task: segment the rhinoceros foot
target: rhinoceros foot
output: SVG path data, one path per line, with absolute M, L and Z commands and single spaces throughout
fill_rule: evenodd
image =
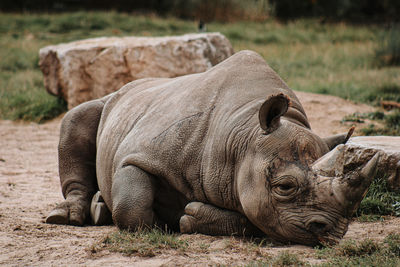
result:
M 46 219 L 46 223 L 55 224 L 68 224 L 68 210 L 66 209 L 57 207 L 56 209 L 52 210 L 48 217 Z
M 183 233 L 199 233 L 211 235 L 233 235 L 256 236 L 260 236 L 264 235 L 260 230 L 250 223 L 248 219 L 240 213 L 229 210 L 219 208 L 212 205 L 206 204 L 199 202 L 190 202 L 185 208 L 185 215 L 182 216 L 180 220 L 180 231 Z
M 58 205 L 49 215 L 46 219 L 46 223 L 55 224 L 66 224 L 79 226 L 83 225 L 88 214 L 89 208 L 88 202 L 78 198 L 69 198 Z
M 90 214 L 93 226 L 94 225 L 104 225 L 111 224 L 112 222 L 112 217 L 111 213 L 104 202 L 104 200 L 101 195 L 101 191 L 99 191 L 93 196 L 90 209 Z

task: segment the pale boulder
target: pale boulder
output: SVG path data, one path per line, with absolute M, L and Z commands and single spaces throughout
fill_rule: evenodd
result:
M 106 37 L 90 39 L 41 48 L 39 54 L 40 58 L 39 65 L 44 75 L 44 83 L 47 90 L 51 94 L 63 97 L 68 103 L 68 107 L 71 108 L 83 102 L 101 97 L 115 91 L 132 80 L 149 77 L 175 77 L 188 74 L 202 72 L 219 63 L 233 54 L 233 50 L 229 40 L 219 33 L 206 33 L 202 34 L 189 34 L 181 36 L 157 37 L 124 37 L 120 38 L 112 37 Z
M 344 145 L 340 145 L 335 148 L 316 162 L 322 174 L 328 176 L 334 176 L 354 170 L 355 167 L 365 165 L 376 153 L 380 153 L 380 155 L 377 167 L 378 173 L 386 177 L 389 188 L 396 191 L 400 191 L 400 137 L 390 136 L 361 136 L 352 138 Z

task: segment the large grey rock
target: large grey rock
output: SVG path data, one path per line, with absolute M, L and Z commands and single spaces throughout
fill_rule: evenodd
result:
M 318 160 L 320 169 L 323 174 L 329 176 L 345 173 L 349 170 L 354 170 L 354 166 L 361 166 L 370 160 L 376 153 L 380 153 L 380 157 L 378 163 L 378 172 L 379 172 L 387 177 L 388 185 L 392 190 L 400 191 L 400 137 L 388 136 L 373 136 L 371 137 L 361 136 L 352 138 L 344 145 L 340 145 Z M 325 168 L 328 171 L 324 171 Z
M 174 77 L 192 73 L 202 72 L 222 61 L 233 54 L 233 50 L 229 41 L 221 33 L 207 33 L 203 34 L 190 34 L 181 36 L 159 37 L 126 37 L 120 38 L 112 37 L 108 38 L 104 37 L 84 40 L 41 48 L 39 54 L 40 58 L 39 65 L 44 75 L 44 83 L 48 92 L 54 95 L 61 96 L 68 102 L 68 107 L 71 108 L 83 102 L 101 97 L 117 90 L 125 84 L 136 79 L 150 77 Z

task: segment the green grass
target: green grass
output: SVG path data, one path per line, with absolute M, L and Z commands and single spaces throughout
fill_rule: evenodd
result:
M 384 125 L 380 127 L 379 127 L 372 123 L 365 127 L 361 129 L 361 132 L 365 135 L 370 136 L 381 135 L 385 135 L 400 136 L 400 112 L 399 110 L 395 110 L 391 112 L 386 114 L 381 113 L 384 115 L 382 117 L 374 118 L 377 121 Z
M 277 256 L 273 257 L 269 257 L 265 260 L 259 261 L 255 261 L 250 263 L 245 267 L 258 267 L 277 266 L 310 266 L 310 264 L 308 264 L 302 260 L 300 258 L 298 255 L 287 251 L 281 251 Z
M 315 254 L 311 258 L 322 260 L 322 263 L 316 263 L 312 264 L 308 262 L 296 253 L 289 251 L 283 251 L 274 257 L 270 257 L 266 259 L 252 262 L 247 265 L 248 267 L 275 266 L 299 266 L 340 267 L 361 266 L 394 267 L 400 265 L 400 234 L 389 234 L 382 242 L 376 241 L 366 238 L 358 241 L 354 240 L 346 240 L 334 246 L 326 247 L 318 247 L 314 249 Z
M 400 102 L 400 83 L 397 84 L 393 83 L 391 84 L 384 84 L 381 86 L 376 88 L 376 90 L 370 93 L 367 98 L 368 101 L 374 101 L 378 102 L 384 100 L 386 100 Z
M 22 69 L 24 70 L 17 71 L 10 75 L 7 71 L 0 74 L 1 79 L 0 82 L 0 113 L 3 119 L 20 120 L 34 121 L 40 123 L 53 118 L 66 110 L 66 104 L 64 100 L 60 98 L 54 97 L 48 94 L 44 88 L 42 82 L 42 75 L 40 71 L 36 70 Z
M 393 25 L 390 29 L 381 34 L 379 47 L 376 50 L 376 61 L 378 65 L 400 65 L 400 24 L 396 24 L 398 25 Z
M 251 49 L 259 52 L 287 83 L 292 89 L 334 95 L 360 102 L 375 104 L 384 99 L 399 101 L 400 66 L 377 67 L 375 63 L 376 52 L 380 44 L 380 37 L 387 31 L 382 27 L 375 25 L 356 26 L 342 23 L 320 24 L 317 20 L 307 19 L 293 21 L 285 24 L 270 19 L 262 22 L 209 23 L 207 27 L 208 31 L 219 31 L 229 38 L 235 50 Z M 0 14 L 0 97 L 0 119 L 18 119 L 31 120 L 40 122 L 53 117 L 66 110 L 65 103 L 46 93 L 41 80 L 41 73 L 38 67 L 38 49 L 48 45 L 101 36 L 164 36 L 196 32 L 196 22 L 179 20 L 174 18 L 165 18 L 110 12 L 76 12 L 72 13 L 48 14 Z
M 285 251 L 283 252 L 282 252 L 272 260 L 272 265 L 275 266 L 302 266 L 306 264 L 301 260 L 300 259 L 298 255 Z
M 187 242 L 179 239 L 177 235 L 168 233 L 157 228 L 155 228 L 148 230 L 139 230 L 134 232 L 124 231 L 120 231 L 114 232 L 106 236 L 103 240 L 101 246 L 93 246 L 90 252 L 95 253 L 101 249 L 107 249 L 112 252 L 118 252 L 127 255 L 131 255 L 145 257 L 152 257 L 162 253 L 163 250 L 172 249 L 177 251 L 181 250 L 184 251 L 188 246 Z
M 326 262 L 316 266 L 322 266 L 326 267 L 335 266 L 376 266 L 389 267 L 399 266 L 400 262 L 400 235 L 396 234 L 390 234 L 381 242 L 374 241 L 368 238 L 360 241 L 347 240 L 333 247 L 329 247 L 320 249 L 316 249 L 316 253 L 320 259 L 325 259 Z
M 368 221 L 373 221 L 382 219 L 382 216 L 389 215 L 396 216 L 400 216 L 400 196 L 398 192 L 394 192 L 388 189 L 387 184 L 387 178 L 383 175 L 379 175 L 375 178 L 368 190 L 367 194 L 360 204 L 360 206 L 356 212 L 356 216 L 361 217 L 361 220 Z
M 344 117 L 341 122 L 350 122 L 365 123 L 367 119 L 373 121 L 360 130 L 362 134 L 368 136 L 385 135 L 396 136 L 400 136 L 400 111 L 395 109 L 389 112 L 384 112 L 378 111 L 370 113 L 354 113 Z M 376 124 L 381 125 L 376 127 Z

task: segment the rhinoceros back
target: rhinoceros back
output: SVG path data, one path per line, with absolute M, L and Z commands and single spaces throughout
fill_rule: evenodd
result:
M 190 201 L 219 202 L 215 205 L 224 206 L 232 200 L 221 200 L 220 188 L 213 186 L 214 182 L 221 185 L 229 199 L 229 181 L 232 172 L 230 164 L 220 163 L 221 158 L 218 154 L 225 153 L 231 136 L 236 128 L 253 129 L 258 125 L 258 109 L 268 96 L 283 93 L 291 97 L 291 108 L 302 116 L 299 123 L 309 128 L 303 109 L 295 95 L 258 54 L 248 51 L 241 51 L 218 65 L 203 73 L 188 75 L 176 78 L 144 79 L 127 84 L 109 98 L 105 105 L 99 127 L 97 141 L 97 176 L 99 187 L 108 206 L 112 206 L 110 193 L 113 175 L 116 169 L 123 165 L 132 164 L 164 180 Z

